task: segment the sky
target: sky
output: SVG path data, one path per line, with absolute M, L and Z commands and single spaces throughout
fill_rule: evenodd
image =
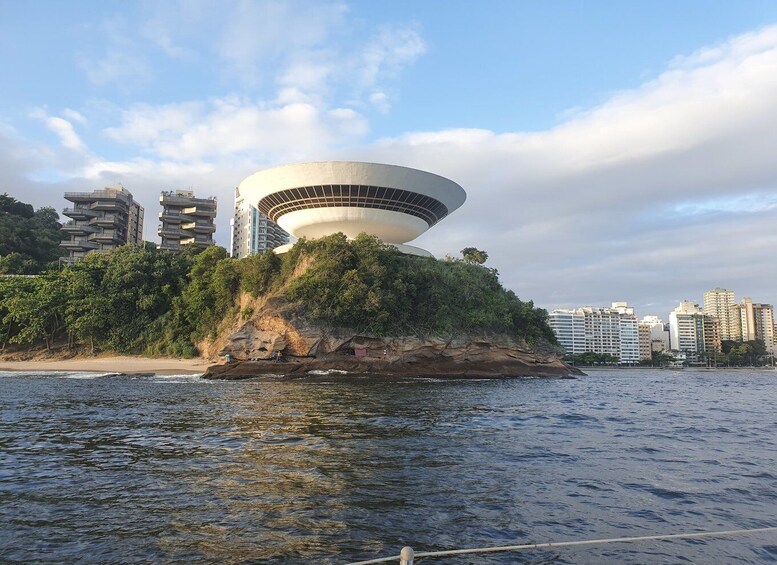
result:
M 122 183 L 145 208 L 145 239 L 156 242 L 159 191 L 191 188 L 199 196 L 218 196 L 217 243 L 228 246 L 234 187 L 256 170 L 286 163 L 328 160 L 362 160 L 414 167 L 448 177 L 464 187 L 469 197 L 463 206 L 412 243 L 441 257 L 471 246 L 486 250 L 505 287 L 547 309 L 628 301 L 639 315 L 667 315 L 683 298 L 701 303 L 703 291 L 722 286 L 758 302 L 777 303 L 777 3 L 771 0 L 622 2 L 589 0 L 421 1 L 104 1 L 0 0 L 0 191 L 37 206 L 66 207 L 63 193 Z

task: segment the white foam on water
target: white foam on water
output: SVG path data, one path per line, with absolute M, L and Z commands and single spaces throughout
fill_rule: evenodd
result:
M 332 369 L 327 370 L 311 370 L 306 373 L 310 375 L 314 375 L 325 376 L 335 374 L 348 374 L 348 371 L 342 370 Z
M 126 373 L 127 376 L 133 379 L 146 379 L 169 380 L 181 379 L 190 380 L 195 380 L 202 377 L 202 373 L 160 374 L 156 373 L 150 372 Z
M 134 376 L 135 379 L 144 379 L 152 382 L 169 384 L 178 383 L 197 383 L 212 384 L 212 381 L 202 378 L 202 374 L 188 374 L 158 374 L 146 376 Z
M 121 373 L 115 372 L 89 372 L 67 371 L 38 371 L 30 370 L 28 371 L 0 371 L 0 377 L 34 377 L 57 378 L 84 380 L 94 379 L 118 375 Z

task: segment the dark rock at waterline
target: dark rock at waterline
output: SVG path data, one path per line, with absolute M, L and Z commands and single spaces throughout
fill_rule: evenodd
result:
M 327 371 L 338 371 L 354 374 L 367 374 L 377 376 L 456 378 L 496 378 L 538 376 L 573 378 L 571 374 L 584 374 L 578 369 L 571 367 L 556 359 L 543 362 L 532 360 L 492 361 L 466 362 L 441 359 L 406 362 L 344 356 L 332 356 L 320 358 L 290 358 L 278 363 L 271 361 L 237 361 L 209 367 L 203 377 L 207 379 L 236 380 L 250 378 L 265 374 L 274 374 L 292 377 L 302 377 Z

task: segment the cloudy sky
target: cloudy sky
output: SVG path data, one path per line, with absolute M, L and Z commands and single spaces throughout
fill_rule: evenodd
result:
M 485 250 L 508 288 L 546 308 L 631 302 L 639 313 L 666 316 L 681 298 L 701 301 L 703 291 L 720 285 L 757 301 L 777 303 L 777 3 L 770 1 L 513 1 L 469 2 L 453 0 L 371 2 L 195 0 L 159 2 L 0 0 L 0 191 L 40 206 L 65 207 L 64 190 L 90 190 L 120 181 L 146 208 L 145 239 L 156 241 L 159 190 L 187 188 L 219 198 L 217 242 L 227 246 L 234 187 L 247 175 L 266 166 L 309 160 L 365 160 L 417 167 L 452 178 L 468 191 L 466 204 L 413 243 L 443 257 L 471 245 Z

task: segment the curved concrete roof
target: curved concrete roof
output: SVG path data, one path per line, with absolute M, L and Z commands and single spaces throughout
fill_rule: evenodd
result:
M 407 190 L 431 197 L 443 203 L 447 208 L 449 213 L 461 206 L 466 199 L 466 193 L 460 185 L 444 177 L 431 173 L 406 167 L 385 164 L 343 161 L 328 161 L 295 164 L 275 167 L 259 171 L 248 177 L 239 184 L 240 193 L 256 206 L 262 198 L 273 193 L 292 188 L 327 185 L 359 185 L 374 186 Z

